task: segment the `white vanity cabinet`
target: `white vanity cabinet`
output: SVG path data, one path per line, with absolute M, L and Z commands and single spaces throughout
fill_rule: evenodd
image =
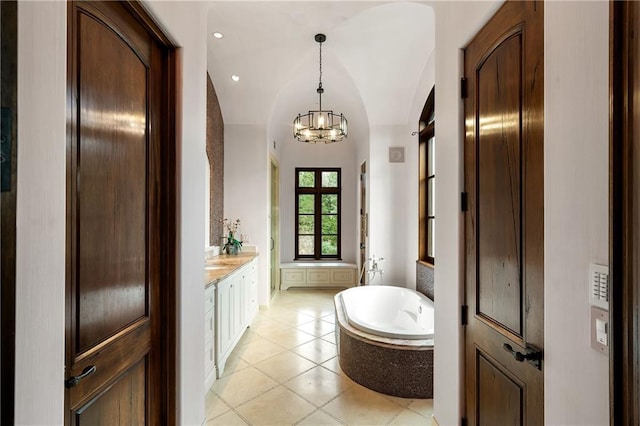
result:
M 215 359 L 215 346 L 214 342 L 215 326 L 214 327 L 215 322 L 214 318 L 215 312 L 215 285 L 211 285 L 205 289 L 205 342 L 205 386 L 207 390 L 212 386 L 216 378 Z
M 258 310 L 257 267 L 257 256 L 250 261 L 220 280 L 207 287 L 205 293 L 205 351 L 209 350 L 209 338 L 212 344 L 210 352 L 206 352 L 205 361 L 205 388 L 209 390 L 216 378 L 222 377 L 227 359 L 247 328 L 253 320 Z M 208 314 L 209 294 L 213 294 L 211 323 L 208 322 Z

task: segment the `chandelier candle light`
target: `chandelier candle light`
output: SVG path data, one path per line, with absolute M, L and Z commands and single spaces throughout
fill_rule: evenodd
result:
M 322 95 L 324 91 L 322 84 L 322 44 L 326 39 L 325 34 L 315 34 L 315 41 L 319 43 L 320 47 L 319 62 L 319 85 L 316 91 L 319 96 L 319 110 L 311 111 L 304 115 L 300 114 L 294 119 L 293 126 L 294 137 L 302 142 L 311 143 L 332 143 L 340 141 L 347 136 L 347 118 L 342 114 L 334 114 L 331 110 L 322 111 Z

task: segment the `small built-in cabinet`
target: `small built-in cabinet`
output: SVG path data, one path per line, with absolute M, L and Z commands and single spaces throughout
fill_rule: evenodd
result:
M 295 262 L 281 264 L 281 290 L 286 290 L 291 287 L 350 287 L 356 285 L 357 281 L 357 267 L 355 264 L 334 262 L 329 263 Z
M 221 377 L 225 367 L 226 361 L 247 328 L 253 320 L 258 310 L 257 269 L 257 257 L 219 281 L 213 283 L 205 289 L 205 387 L 208 391 L 216 379 Z M 211 306 L 211 310 L 207 311 L 208 306 Z

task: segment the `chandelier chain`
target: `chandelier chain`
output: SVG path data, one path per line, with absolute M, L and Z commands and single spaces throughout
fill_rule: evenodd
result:
M 322 82 L 322 42 L 320 42 L 319 45 L 319 85 L 318 89 L 319 97 L 319 109 L 322 110 L 322 106 L 321 99 L 323 91 Z

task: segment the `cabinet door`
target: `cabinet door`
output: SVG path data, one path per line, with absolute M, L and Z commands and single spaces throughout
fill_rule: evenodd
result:
M 217 341 L 218 345 L 217 351 L 218 355 L 218 359 L 228 350 L 233 338 L 233 331 L 232 327 L 233 323 L 233 312 L 234 308 L 233 301 L 233 288 L 231 280 L 225 280 L 218 284 L 218 310 L 219 316 L 217 319 L 218 325 L 217 329 L 219 334 Z

